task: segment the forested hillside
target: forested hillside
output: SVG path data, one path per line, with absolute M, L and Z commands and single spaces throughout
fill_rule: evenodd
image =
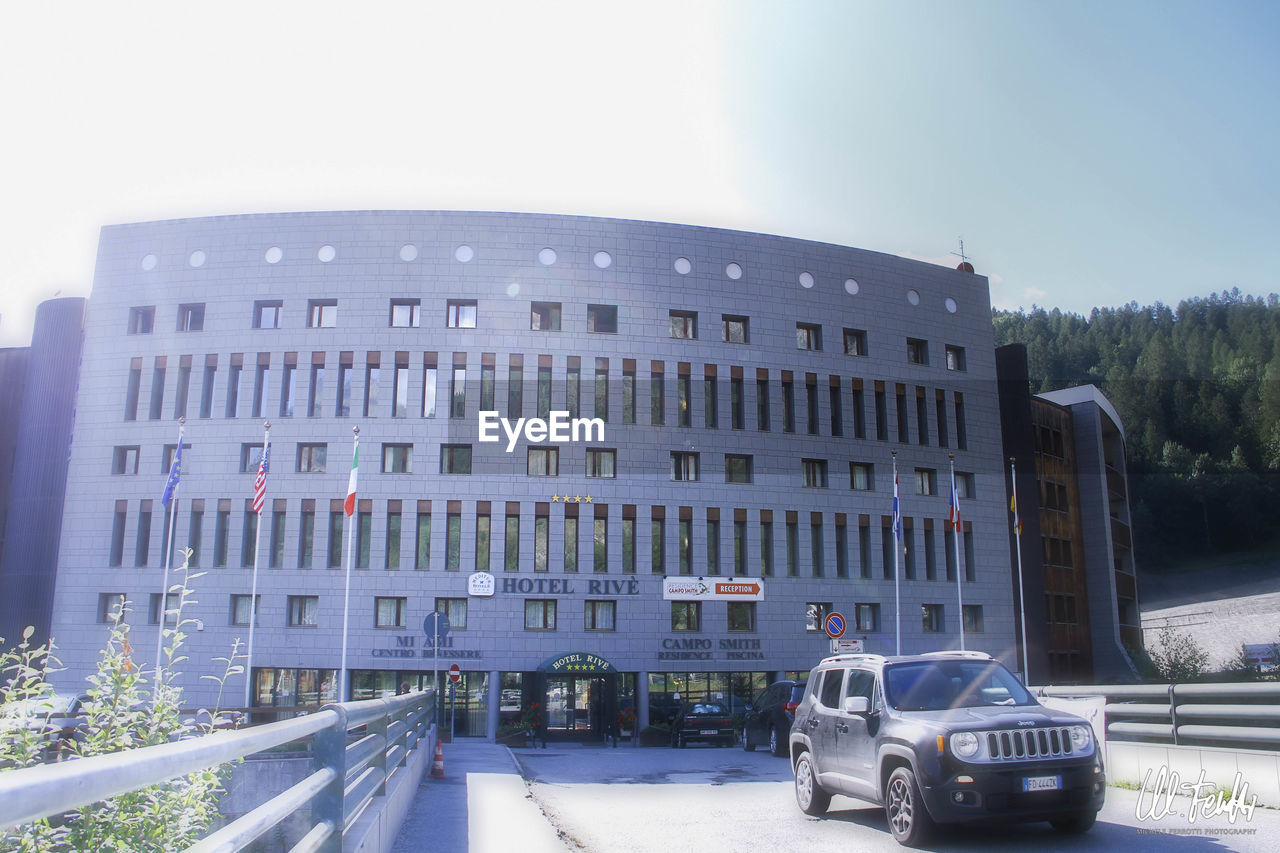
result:
M 1161 566 L 1190 554 L 1248 549 L 1270 541 L 1280 532 L 1280 301 L 1274 293 L 1265 299 L 1241 295 L 1238 290 L 1181 302 L 1174 309 L 1162 304 L 1094 309 L 1089 317 L 1035 308 L 1030 313 L 993 311 L 996 344 L 1026 343 L 1034 393 L 1087 383 L 1099 386 L 1123 418 L 1127 441 L 1138 563 L 1146 570 L 1159 571 Z

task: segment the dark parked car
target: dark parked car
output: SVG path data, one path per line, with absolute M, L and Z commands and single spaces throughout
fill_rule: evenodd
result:
M 746 710 L 743 723 L 743 746 L 746 751 L 752 751 L 759 746 L 767 746 L 774 756 L 782 757 L 787 754 L 788 735 L 794 719 L 794 715 L 805 690 L 806 680 L 782 680 L 774 683 L 764 690 Z
M 892 835 L 904 846 L 924 844 L 939 824 L 1048 821 L 1062 833 L 1079 833 L 1090 829 L 1105 798 L 1105 778 L 1090 724 L 1076 716 L 1042 707 L 1003 665 L 980 652 L 951 651 L 899 657 L 859 654 L 830 657 L 813 669 L 789 738 L 797 802 L 806 815 L 821 816 L 836 793 L 883 804 Z
M 736 738 L 729 706 L 724 700 L 718 698 L 685 702 L 672 723 L 672 747 L 683 748 L 688 742 L 700 740 L 730 747 Z

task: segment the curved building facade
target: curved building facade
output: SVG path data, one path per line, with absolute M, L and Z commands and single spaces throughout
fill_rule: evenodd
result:
M 156 630 L 168 515 L 160 500 L 181 417 L 185 417 L 183 472 L 173 520 L 175 548 L 191 547 L 199 568 L 185 686 L 193 702 L 213 698 L 196 671 L 246 637 L 257 522 L 251 504 L 266 420 L 271 423 L 270 467 L 261 514 L 254 704 L 313 702 L 335 693 L 341 652 L 346 557 L 352 557 L 348 655 L 351 696 L 429 682 L 436 656 L 422 624 L 431 611 L 447 613 L 453 626 L 439 647 L 439 666 L 460 665 L 459 732 L 488 735 L 537 704 L 553 734 L 597 734 L 620 721 L 624 729 L 666 712 L 676 694 L 749 697 L 778 674 L 808 669 L 831 649 L 821 621 L 837 610 L 867 651 L 893 653 L 898 600 L 903 652 L 958 646 L 963 610 L 967 646 L 1014 660 L 1007 516 L 987 279 L 974 274 L 848 247 L 700 227 L 564 216 L 452 212 L 339 212 L 218 217 L 104 227 L 88 311 L 52 628 L 72 681 L 83 677 L 101 644 L 109 605 L 123 593 L 132 603 L 136 655 L 148 666 Z M 343 512 L 356 426 L 360 441 L 358 495 L 350 523 Z M 538 419 L 581 419 L 565 442 L 547 441 L 539 423 Z M 948 525 L 952 455 L 962 519 L 959 542 Z M 892 532 L 895 457 L 903 522 L 900 549 Z

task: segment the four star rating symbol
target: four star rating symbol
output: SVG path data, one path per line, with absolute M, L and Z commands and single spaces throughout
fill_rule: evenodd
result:
M 550 502 L 577 503 L 593 503 L 593 497 L 589 495 L 584 496 L 578 495 L 573 496 L 553 494 Z

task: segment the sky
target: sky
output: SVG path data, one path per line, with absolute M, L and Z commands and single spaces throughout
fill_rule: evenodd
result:
M 99 228 L 114 223 L 224 214 L 331 209 L 464 209 L 543 212 L 655 220 L 755 231 L 842 244 L 952 265 L 960 237 L 977 271 L 988 276 L 997 308 L 1055 307 L 1086 314 L 1095 306 L 1176 301 L 1232 288 L 1261 296 L 1280 289 L 1280 4 L 1273 2 L 1028 2 L 1024 0 L 719 2 L 249 3 L 9 3 L 0 16 L 0 347 L 28 344 L 35 305 L 49 297 L 90 293 Z

